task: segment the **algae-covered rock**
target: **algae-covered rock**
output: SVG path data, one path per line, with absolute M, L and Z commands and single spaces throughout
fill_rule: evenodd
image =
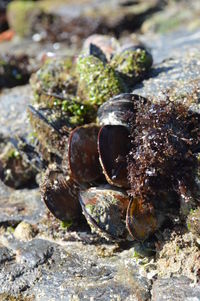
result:
M 79 76 L 78 95 L 83 99 L 84 103 L 88 103 L 99 106 L 104 102 L 113 96 L 121 93 L 125 91 L 125 87 L 121 79 L 116 72 L 113 67 L 108 64 L 104 64 L 100 59 L 96 57 L 91 55 L 87 56 L 82 56 L 80 55 L 77 62 L 77 72 Z
M 20 1 L 14 1 L 9 4 L 7 14 L 10 27 L 18 34 L 21 36 L 27 36 L 31 34 L 33 24 L 35 16 L 40 14 L 41 10 L 36 3 L 37 2 L 31 1 L 24 1 L 18 0 Z
M 122 53 L 118 53 L 112 58 L 111 63 L 111 65 L 128 83 L 133 84 L 142 79 L 146 74 L 150 68 L 152 64 L 153 60 L 151 54 L 146 51 L 145 49 L 141 48 L 133 47 L 133 49 L 130 48 L 121 52 Z
M 44 116 L 46 120 L 49 124 L 53 124 L 56 129 L 60 130 L 64 125 L 69 128 L 93 121 L 95 112 L 91 105 L 82 103 L 76 95 L 77 89 L 77 79 L 73 67 L 73 62 L 72 58 L 62 58 L 60 59 L 47 60 L 45 64 L 32 77 L 30 82 L 34 93 L 34 97 L 33 100 L 39 110 L 39 114 L 36 112 L 29 113 L 32 125 L 36 130 L 36 132 L 40 131 L 42 126 L 43 130 L 48 126 L 44 124 L 44 119 L 40 116 Z
M 43 103 L 45 107 L 51 108 L 54 104 L 50 101 L 49 96 L 51 94 L 56 94 L 69 95 L 73 95 L 76 93 L 77 81 L 72 68 L 73 64 L 72 58 L 61 58 L 51 59 L 47 60 L 43 66 L 33 75 L 30 81 L 32 88 L 34 92 L 34 99 L 36 103 Z

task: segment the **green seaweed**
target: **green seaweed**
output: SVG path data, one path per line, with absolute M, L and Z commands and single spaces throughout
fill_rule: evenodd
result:
M 120 93 L 125 92 L 125 87 L 121 79 L 115 71 L 112 66 L 108 64 L 104 65 L 104 63 L 98 58 L 91 55 L 85 56 L 80 55 L 77 62 L 77 72 L 79 76 L 78 94 L 83 101 L 85 103 L 99 106 L 111 97 Z

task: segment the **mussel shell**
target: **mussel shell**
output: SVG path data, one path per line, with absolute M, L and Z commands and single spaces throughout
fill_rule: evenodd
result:
M 93 124 L 89 124 L 91 125 L 82 126 L 75 128 L 71 133 L 69 137 L 68 156 L 69 166 L 71 175 L 74 180 L 80 184 L 94 181 L 98 179 L 102 174 L 99 159 L 98 151 L 97 146 L 97 142 L 99 127 Z
M 78 219 L 81 215 L 81 207 L 78 198 L 79 192 L 79 188 L 75 182 L 69 177 L 63 175 L 60 171 L 56 170 L 48 170 L 46 176 L 45 180 L 41 186 L 41 193 L 42 199 L 45 203 L 50 212 L 57 218 L 62 221 L 66 221 Z
M 141 199 L 137 198 L 133 198 L 130 202 L 127 210 L 126 221 L 127 228 L 132 237 L 135 239 L 143 241 L 146 239 L 157 230 L 158 226 L 158 222 L 153 208 L 149 203 L 145 205 Z
M 53 153 L 59 157 L 62 157 L 62 152 L 61 143 L 62 135 L 60 131 L 62 127 L 62 125 L 53 121 L 54 120 L 50 121 L 51 115 L 54 115 L 53 114 L 50 109 L 37 109 L 32 106 L 28 106 L 28 113 L 30 121 L 36 136 L 41 146 L 41 152 L 43 152 L 43 157 L 48 160 L 49 153 Z
M 144 97 L 134 94 L 127 93 L 123 93 L 112 98 L 107 101 L 99 107 L 97 114 L 98 121 L 101 126 L 106 125 L 122 125 L 128 127 L 129 127 L 128 118 L 128 113 L 130 112 L 134 113 L 136 108 L 136 102 L 141 102 L 145 103 L 147 101 Z
M 99 130 L 98 143 L 98 147 L 100 162 L 103 169 L 103 172 L 109 184 L 114 185 L 120 187 L 128 188 L 129 184 L 127 178 L 127 162 L 126 157 L 130 150 L 130 143 L 129 132 L 127 128 L 123 126 L 119 125 L 107 125 L 103 127 Z
M 128 232 L 127 232 L 125 224 L 125 220 L 126 212 L 129 201 L 128 195 L 121 190 L 116 190 L 111 187 L 107 188 L 96 188 L 94 187 L 87 190 L 80 192 L 80 198 L 79 198 L 82 208 L 84 214 L 86 218 L 92 229 L 100 235 L 108 239 L 120 239 L 125 238 Z

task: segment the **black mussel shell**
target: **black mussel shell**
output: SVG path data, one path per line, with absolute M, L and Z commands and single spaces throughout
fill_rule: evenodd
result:
M 147 51 L 146 47 L 142 44 L 139 44 L 139 42 L 136 44 L 131 44 L 131 43 L 121 46 L 118 52 L 116 53 L 121 53 L 127 51 L 136 51 L 138 49 Z
M 68 221 L 75 220 L 79 219 L 81 215 L 81 207 L 78 198 L 79 192 L 79 188 L 75 182 L 68 176 L 63 175 L 61 171 L 55 169 L 47 170 L 46 176 L 44 181 L 41 187 L 41 193 L 42 199 L 45 203 L 49 210 L 54 216 L 60 220 L 64 221 Z
M 97 146 L 97 142 L 99 127 L 93 124 L 81 126 L 74 129 L 71 133 L 69 137 L 68 154 L 69 167 L 71 175 L 74 180 L 80 184 L 92 182 L 96 180 L 101 177 L 102 173 L 99 161 L 99 158 Z
M 143 97 L 135 94 L 126 93 L 125 93 L 118 95 L 110 99 L 101 105 L 98 110 L 97 115 L 98 121 L 101 126 L 106 125 L 122 125 L 128 127 L 129 127 L 128 119 L 129 113 L 129 112 L 134 113 L 136 109 L 137 105 L 137 103 L 141 102 L 145 104 L 147 100 Z
M 132 237 L 135 239 L 143 241 L 146 239 L 157 230 L 158 226 L 158 222 L 153 206 L 149 203 L 145 203 L 139 198 L 133 198 L 130 202 L 127 211 L 126 222 L 127 228 Z
M 94 187 L 80 192 L 80 198 L 79 198 L 82 208 L 84 214 L 92 230 L 93 230 L 100 235 L 108 239 L 121 239 L 126 238 L 128 233 L 125 224 L 125 219 L 127 207 L 128 207 L 129 199 L 127 194 L 121 190 L 113 189 L 112 187 L 104 188 L 96 188 Z
M 99 130 L 98 143 L 98 147 L 100 162 L 103 169 L 103 172 L 109 184 L 114 185 L 120 187 L 128 188 L 129 184 L 127 178 L 127 162 L 126 157 L 130 150 L 130 143 L 129 132 L 127 128 L 123 126 L 119 125 L 107 125 L 103 127 Z

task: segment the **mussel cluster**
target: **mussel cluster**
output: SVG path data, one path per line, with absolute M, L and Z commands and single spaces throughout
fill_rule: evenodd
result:
M 75 127 L 66 139 L 62 160 L 60 165 L 54 163 L 47 169 L 45 177 L 41 187 L 42 198 L 51 212 L 59 219 L 63 221 L 70 220 L 78 220 L 82 211 L 92 229 L 99 234 L 108 239 L 130 239 L 130 234 L 134 239 L 145 240 L 159 228 L 172 215 L 180 211 L 181 202 L 189 203 L 189 208 L 195 207 L 199 201 L 199 184 L 197 180 L 198 166 L 197 154 L 200 146 L 200 115 L 190 111 L 184 106 L 170 102 L 163 102 L 155 104 L 143 97 L 133 94 L 126 93 L 115 96 L 101 105 L 97 112 L 97 122 Z
M 96 45 L 90 42 L 88 47 L 84 48 L 78 58 L 54 59 L 46 62 L 42 68 L 32 77 L 31 82 L 34 93 L 33 106 L 29 106 L 29 116 L 34 132 L 36 142 L 31 161 L 45 171 L 41 186 L 41 195 L 45 203 L 54 216 L 62 221 L 79 221 L 83 213 L 92 229 L 107 239 L 132 239 L 145 240 L 180 210 L 184 203 L 189 210 L 199 203 L 200 187 L 197 177 L 199 165 L 197 155 L 200 151 L 200 115 L 191 111 L 185 104 L 171 102 L 168 98 L 165 102 L 156 102 L 138 95 L 130 93 L 130 87 L 143 78 L 151 66 L 152 58 L 148 51 L 142 46 L 135 45 L 116 50 L 116 44 L 107 39 L 103 48 L 101 38 Z

